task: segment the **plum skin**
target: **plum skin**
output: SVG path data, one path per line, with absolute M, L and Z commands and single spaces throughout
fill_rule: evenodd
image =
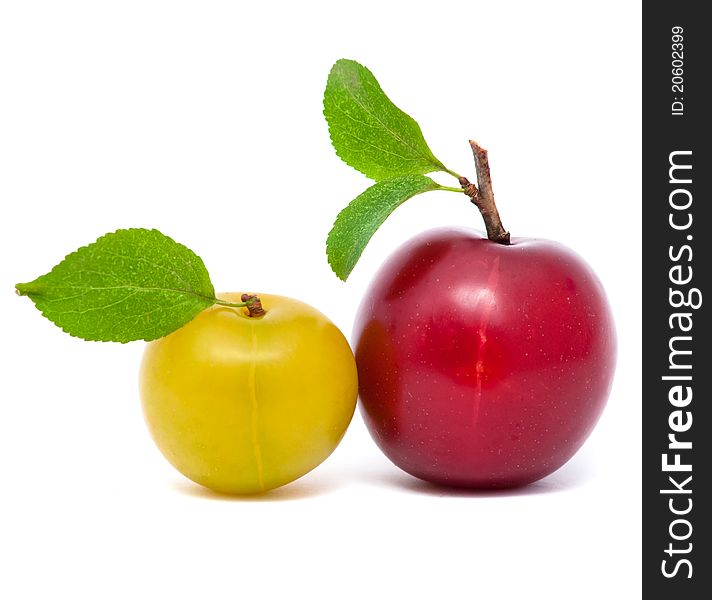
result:
M 358 370 L 360 406 L 366 424 L 377 445 L 395 465 L 416 477 L 438 484 L 472 488 L 505 488 L 525 485 L 545 477 L 565 464 L 583 444 L 599 419 L 610 391 L 616 364 L 616 339 L 613 318 L 603 287 L 590 267 L 575 253 L 561 244 L 544 240 L 514 237 L 508 246 L 491 242 L 474 230 L 446 228 L 428 231 L 403 244 L 379 269 L 358 310 L 354 330 L 354 345 Z

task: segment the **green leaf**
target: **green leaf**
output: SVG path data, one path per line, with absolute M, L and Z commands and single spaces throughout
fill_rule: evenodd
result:
M 435 157 L 428 147 L 417 122 L 393 104 L 385 94 L 371 72 L 355 61 L 340 58 L 334 65 L 328 77 L 324 98 L 324 114 L 327 121 L 332 142 L 338 156 L 345 162 L 367 176 L 377 181 L 409 174 L 423 174 L 435 171 L 447 171 L 446 167 Z
M 189 249 L 156 230 L 138 229 L 123 229 L 107 235 L 69 255 L 49 272 L 29 283 L 17 284 L 18 294 L 29 296 L 43 315 L 70 334 L 87 340 L 125 342 L 141 339 L 148 341 L 167 335 L 188 322 L 200 312 L 215 303 L 214 289 L 202 260 Z
M 353 269 L 369 241 L 378 228 L 396 208 L 408 199 L 420 193 L 442 188 L 430 178 L 420 175 L 407 175 L 376 183 L 359 195 L 344 209 L 340 212 L 327 238 L 327 257 L 334 272 L 341 280 L 345 281 Z

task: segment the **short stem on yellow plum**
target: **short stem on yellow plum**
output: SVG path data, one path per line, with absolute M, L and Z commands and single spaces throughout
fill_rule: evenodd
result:
M 215 304 L 222 306 L 234 308 L 247 308 L 249 317 L 259 317 L 263 316 L 267 313 L 262 306 L 260 298 L 257 295 L 244 293 L 241 297 L 242 302 L 237 303 L 219 299 L 217 298 L 214 299 Z
M 250 317 L 259 317 L 264 316 L 266 312 L 262 306 L 260 298 L 257 295 L 245 293 L 241 295 L 241 300 L 245 303 Z

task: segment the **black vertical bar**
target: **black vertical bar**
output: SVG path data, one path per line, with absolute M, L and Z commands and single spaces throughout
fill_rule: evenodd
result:
M 711 85 L 712 34 L 706 16 L 708 3 L 679 0 L 672 2 L 647 2 L 643 4 L 643 598 L 712 599 L 712 540 L 709 515 L 712 510 L 712 465 L 709 460 L 712 430 L 710 382 L 712 371 L 712 334 L 709 315 L 712 300 L 710 252 L 712 233 L 709 220 L 712 133 L 707 113 L 712 110 Z

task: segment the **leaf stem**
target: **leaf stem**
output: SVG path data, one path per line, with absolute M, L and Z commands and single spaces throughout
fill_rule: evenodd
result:
M 447 186 L 438 186 L 437 190 L 447 191 L 452 192 L 459 193 L 463 193 L 463 189 L 462 188 L 458 188 Z
M 248 306 L 248 302 L 242 302 L 238 303 L 230 302 L 214 298 L 214 303 L 223 306 L 237 308 L 243 308 Z
M 462 177 L 459 174 L 445 167 L 444 166 L 444 171 L 452 176 L 456 179 L 458 180 Z

